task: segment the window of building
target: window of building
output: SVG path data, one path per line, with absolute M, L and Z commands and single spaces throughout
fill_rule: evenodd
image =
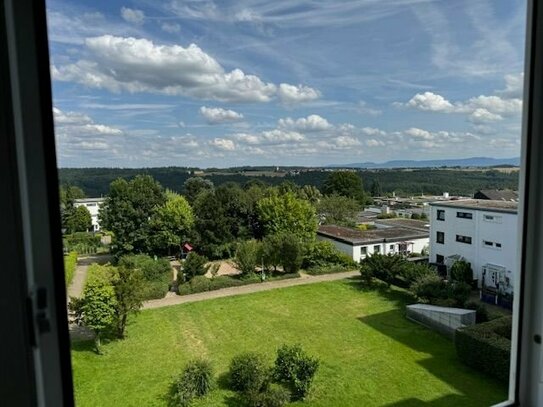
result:
M 441 264 L 445 263 L 444 262 L 444 256 L 439 254 L 436 254 L 436 263 Z
M 484 240 L 483 242 L 484 246 L 489 247 L 493 247 L 494 245 L 495 244 L 491 241 Z
M 389 247 L 390 252 L 391 251 L 394 251 L 395 247 L 394 243 L 393 245 L 392 243 Z
M 437 220 L 444 221 L 445 219 L 445 210 L 442 210 L 438 209 L 437 212 Z
M 380 253 L 380 250 L 381 246 L 379 245 L 375 245 L 374 248 L 374 253 Z
M 85 205 L 88 207 L 92 207 L 96 206 L 96 203 L 89 203 Z
M 367 254 L 367 248 L 368 247 L 364 246 L 362 247 L 361 248 L 361 256 L 366 256 Z
M 444 244 L 444 241 L 445 237 L 444 232 L 442 232 L 438 231 L 436 234 L 436 242 L 442 244 Z
M 473 218 L 473 214 L 468 212 L 457 212 L 456 216 L 458 217 L 456 218 L 471 219 Z
M 472 238 L 468 236 L 458 235 L 456 235 L 456 241 L 459 242 L 467 244 L 471 244 L 472 242 Z
M 502 216 L 490 215 L 485 214 L 483 217 L 483 220 L 488 222 L 501 223 L 502 221 Z
M 502 244 L 500 243 L 495 243 L 495 247 L 498 248 L 502 249 L 500 248 L 502 248 Z

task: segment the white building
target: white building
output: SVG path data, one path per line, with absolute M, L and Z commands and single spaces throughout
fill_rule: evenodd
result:
M 338 250 L 350 256 L 353 260 L 357 262 L 363 259 L 367 256 L 376 253 L 387 254 L 391 253 L 400 254 L 418 253 L 428 249 L 429 241 L 429 234 L 428 230 L 394 226 L 378 228 L 369 230 L 362 230 L 332 225 L 320 225 L 317 234 L 317 239 L 333 243 Z
M 98 216 L 99 210 L 101 206 L 104 202 L 106 198 L 84 198 L 82 199 L 77 199 L 73 202 L 75 207 L 84 206 L 89 210 L 91 216 L 92 222 L 93 231 L 95 232 L 100 230 L 100 228 Z
M 480 288 L 484 282 L 485 287 L 512 293 L 514 276 L 516 272 L 518 251 L 517 237 L 517 202 L 512 202 L 485 200 L 468 199 L 464 200 L 431 203 L 430 230 L 430 261 L 450 267 L 455 259 L 463 258 L 471 264 L 474 275 Z

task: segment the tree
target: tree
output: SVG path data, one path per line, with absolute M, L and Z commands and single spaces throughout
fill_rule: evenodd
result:
M 303 260 L 303 246 L 298 236 L 292 233 L 285 233 L 280 235 L 281 244 L 280 248 L 281 258 L 281 264 L 285 273 L 293 273 L 298 272 L 302 264 Z
M 148 253 L 152 251 L 151 232 L 151 220 L 157 211 L 167 201 L 162 186 L 151 177 L 146 175 L 139 175 L 129 181 L 118 179 L 112 182 L 110 186 L 110 191 L 100 211 L 99 216 L 102 227 L 113 232 L 113 241 L 111 249 L 117 255 L 133 252 Z
M 335 194 L 357 200 L 363 206 L 366 202 L 366 196 L 363 187 L 362 179 L 357 172 L 349 171 L 336 171 L 329 174 L 324 183 L 322 190 L 325 195 L 331 195 Z
M 317 221 L 315 209 L 309 202 L 299 199 L 293 193 L 288 193 L 283 195 L 266 198 L 261 199 L 257 204 L 258 215 L 265 234 L 292 233 L 304 240 L 313 240 L 315 236 L 317 228 Z
M 84 206 L 78 206 L 70 210 L 65 212 L 65 227 L 67 233 L 85 232 L 92 228 L 92 218 L 90 213 L 88 209 Z
M 100 355 L 101 337 L 114 323 L 117 303 L 114 289 L 111 282 L 107 267 L 95 265 L 89 269 L 87 280 L 83 293 L 81 304 L 80 303 L 83 323 L 95 333 L 95 350 Z
M 67 233 L 73 233 L 75 230 L 70 230 L 71 225 L 68 224 L 73 217 L 76 210 L 75 204 L 75 200 L 78 199 L 84 198 L 85 196 L 84 192 L 78 187 L 70 185 L 61 185 L 59 190 L 60 202 L 61 216 L 62 228 L 66 230 Z M 86 231 L 86 227 L 85 229 L 76 231 Z
M 281 249 L 282 239 L 281 235 L 269 235 L 264 237 L 262 241 L 262 259 L 267 269 L 268 268 L 273 267 L 274 271 L 276 271 L 278 266 L 281 264 Z
M 361 209 L 359 202 L 354 199 L 334 194 L 322 198 L 317 206 L 319 218 L 323 223 L 348 226 L 355 226 L 356 215 Z
M 187 257 L 183 263 L 183 272 L 185 273 L 187 280 L 189 280 L 196 276 L 205 275 L 209 268 L 209 266 L 207 266 L 208 260 L 205 256 L 202 256 L 192 251 Z
M 322 197 L 322 195 L 318 188 L 312 185 L 304 185 L 303 187 L 299 189 L 297 193 L 299 198 L 307 201 L 314 205 L 318 204 L 318 203 Z
M 384 195 L 380 184 L 378 180 L 376 179 L 375 179 L 372 184 L 371 187 L 370 192 L 371 190 L 371 196 L 376 197 Z
M 461 282 L 469 284 L 473 284 L 473 272 L 471 267 L 469 263 L 464 260 L 455 261 L 451 267 L 450 273 L 451 275 L 451 280 L 458 282 Z
M 374 255 L 368 256 L 361 261 L 360 270 L 362 276 L 367 282 L 371 282 L 371 277 L 374 277 L 383 281 L 384 281 L 389 287 L 397 276 L 401 275 L 405 262 L 402 256 L 390 254 L 384 255 L 375 253 Z
M 250 240 L 238 244 L 234 259 L 234 263 L 237 269 L 244 275 L 249 275 L 254 273 L 259 262 L 261 254 L 261 243 L 255 240 Z
M 184 194 L 189 202 L 192 203 L 195 201 L 199 194 L 205 191 L 213 191 L 214 187 L 213 183 L 209 180 L 202 177 L 193 177 L 186 180 L 183 185 L 183 190 Z
M 142 306 L 144 287 L 144 278 L 141 270 L 121 266 L 116 268 L 110 267 L 112 275 L 111 279 L 114 290 L 116 303 L 115 308 L 115 315 L 114 322 L 116 334 L 120 339 L 124 338 L 128 318 L 130 314 L 137 313 Z
M 154 251 L 170 254 L 173 247 L 178 248 L 184 241 L 188 240 L 192 232 L 192 228 L 194 225 L 194 215 L 192 209 L 186 199 L 181 195 L 171 192 L 166 192 L 167 199 L 164 205 L 157 209 L 151 220 L 151 225 Z

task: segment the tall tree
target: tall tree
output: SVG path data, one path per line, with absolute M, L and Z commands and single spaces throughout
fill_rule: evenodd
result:
M 196 199 L 199 194 L 205 191 L 212 191 L 214 188 L 213 182 L 205 178 L 201 177 L 193 177 L 186 180 L 183 185 L 183 192 L 189 202 L 192 204 Z
M 83 232 L 87 231 L 92 228 L 92 219 L 91 215 L 89 211 L 86 207 L 81 205 L 74 208 L 65 216 L 65 228 L 67 233 Z
M 331 224 L 347 226 L 354 226 L 356 222 L 356 216 L 361 208 L 360 204 L 357 200 L 343 196 L 337 195 L 330 195 L 322 198 L 317 206 L 317 209 L 320 221 L 326 224 Z
M 315 238 L 317 227 L 317 219 L 315 209 L 309 202 L 299 199 L 292 193 L 288 193 L 283 195 L 270 197 L 261 199 L 257 204 L 260 221 L 265 234 L 291 233 L 304 240 L 311 240 Z
M 116 301 L 114 319 L 114 323 L 116 334 L 121 340 L 125 335 L 125 331 L 129 315 L 138 312 L 142 306 L 144 287 L 144 279 L 142 271 L 138 269 L 132 269 L 122 266 L 115 268 L 109 267 L 111 274 L 111 280 L 113 287 Z
M 304 185 L 303 187 L 298 190 L 298 197 L 302 199 L 306 200 L 315 205 L 319 202 L 322 197 L 322 195 L 318 188 L 312 185 Z
M 371 196 L 376 197 L 384 195 L 380 184 L 378 180 L 376 179 L 375 179 L 372 184 L 370 191 L 371 191 Z
M 109 193 L 99 213 L 100 221 L 103 228 L 112 231 L 114 235 L 111 248 L 116 255 L 133 252 L 147 253 L 152 250 L 150 235 L 151 227 L 151 221 L 157 210 L 167 201 L 162 186 L 151 177 L 146 175 L 140 175 L 129 181 L 118 179 L 111 183 Z
M 157 253 L 166 253 L 171 254 L 172 248 L 179 249 L 179 246 L 191 236 L 194 223 L 194 215 L 191 207 L 185 197 L 169 191 L 166 193 L 167 199 L 164 205 L 158 208 L 151 219 L 152 238 L 154 251 Z
M 331 195 L 335 194 L 343 196 L 357 200 L 360 204 L 364 205 L 366 202 L 366 196 L 363 187 L 362 179 L 357 172 L 351 171 L 334 171 L 327 176 L 322 189 L 325 195 Z
M 76 199 L 85 198 L 85 193 L 78 187 L 71 185 L 61 185 L 59 190 L 60 200 L 60 205 L 62 228 L 66 230 L 67 233 L 73 233 L 73 230 L 70 230 L 69 222 L 74 215 L 76 208 L 74 204 Z M 83 231 L 87 229 L 84 227 Z

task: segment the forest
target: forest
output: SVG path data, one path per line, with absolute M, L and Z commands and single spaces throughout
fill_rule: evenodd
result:
M 471 170 L 444 168 L 424 168 L 408 170 L 404 169 L 357 170 L 367 190 L 377 180 L 384 194 L 395 192 L 397 196 L 426 194 L 437 195 L 448 192 L 452 195 L 472 196 L 478 189 L 518 189 L 518 171 L 506 173 L 491 169 Z M 183 185 L 187 179 L 192 177 L 196 169 L 184 167 L 162 167 L 158 168 L 59 168 L 60 184 L 78 186 L 90 197 L 99 197 L 108 193 L 110 183 L 117 178 L 131 179 L 138 175 L 150 175 L 164 187 L 179 193 L 183 192 Z M 201 175 L 217 186 L 230 182 L 235 182 L 241 185 L 257 180 L 269 185 L 278 185 L 286 181 L 290 181 L 300 186 L 311 185 L 321 188 L 330 171 L 323 168 L 308 170 L 292 167 L 286 168 L 282 167 L 276 175 L 271 168 L 234 168 L 223 170 L 209 169 L 200 171 Z M 252 171 L 268 175 L 249 175 Z

